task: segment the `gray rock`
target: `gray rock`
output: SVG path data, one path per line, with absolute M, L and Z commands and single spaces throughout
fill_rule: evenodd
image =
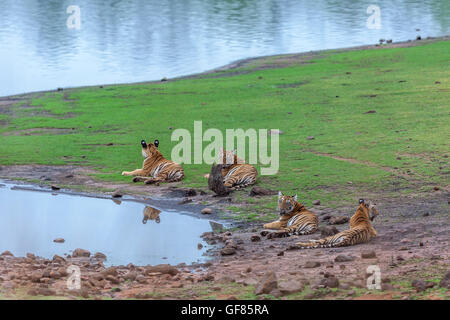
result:
M 255 294 L 259 295 L 262 294 L 268 294 L 274 290 L 278 288 L 278 283 L 276 275 L 273 271 L 268 271 L 259 282 L 255 289 Z

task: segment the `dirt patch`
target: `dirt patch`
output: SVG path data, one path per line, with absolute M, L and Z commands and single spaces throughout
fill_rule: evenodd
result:
M 9 136 L 14 135 L 18 136 L 21 135 L 25 136 L 40 135 L 48 135 L 73 134 L 77 131 L 71 128 L 29 128 L 31 129 L 17 130 L 5 132 L 1 135 L 5 136 Z

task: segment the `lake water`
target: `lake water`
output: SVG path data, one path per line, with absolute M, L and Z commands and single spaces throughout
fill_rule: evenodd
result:
M 103 199 L 35 191 L 15 190 L 13 185 L 6 184 L 0 187 L 0 253 L 8 249 L 16 256 L 24 256 L 28 253 L 47 258 L 52 258 L 54 254 L 63 256 L 78 248 L 89 250 L 93 254 L 98 251 L 107 255 L 106 265 L 125 265 L 129 263 L 140 265 L 167 263 L 174 265 L 181 263 L 203 262 L 208 259 L 204 254 L 209 247 L 200 237 L 203 232 L 211 231 L 209 220 L 193 216 L 183 212 L 167 211 L 132 201 L 113 201 L 109 199 Z M 52 242 L 57 238 L 65 239 L 64 243 Z M 204 248 L 198 249 L 198 243 L 202 244 Z
M 421 37 L 448 35 L 450 27 L 450 0 L 378 0 L 357 1 L 353 0 L 334 1 L 326 0 L 239 0 L 231 1 L 209 0 L 111 0 L 55 0 L 51 1 L 23 0 L 1 0 L 0 7 L 0 96 L 64 87 L 145 81 L 196 73 L 218 67 L 238 59 L 256 56 L 345 47 L 376 43 L 381 38 L 401 41 Z M 369 15 L 367 9 L 372 3 L 380 8 L 381 29 L 370 29 L 365 25 Z M 66 12 L 68 5 L 78 5 L 80 9 L 80 29 L 69 29 L 65 23 L 70 15 Z

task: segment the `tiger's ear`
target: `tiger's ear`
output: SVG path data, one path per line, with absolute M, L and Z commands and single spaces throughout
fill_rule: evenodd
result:
M 297 194 L 293 197 L 294 201 L 297 201 L 297 197 L 298 199 L 297 195 Z
M 158 149 L 159 144 L 159 140 L 156 139 L 154 142 L 154 144 Z
M 281 198 L 282 197 L 282 193 L 280 190 L 278 193 L 278 197 Z
M 359 199 L 359 204 L 360 204 L 364 203 L 364 199 Z

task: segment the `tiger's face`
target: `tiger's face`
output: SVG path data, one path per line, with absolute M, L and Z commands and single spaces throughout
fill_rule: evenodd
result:
M 144 158 L 147 158 L 152 157 L 156 155 L 159 155 L 160 153 L 158 149 L 159 144 L 159 140 L 155 140 L 154 143 L 151 143 L 147 144 L 145 140 L 142 140 L 141 142 L 142 150 L 142 154 Z
M 379 215 L 379 213 L 376 207 L 376 204 L 371 201 L 365 202 L 364 199 L 359 199 L 360 207 L 367 217 L 368 218 L 372 221 Z
M 293 196 L 286 196 L 281 193 L 281 191 L 279 191 L 278 198 L 278 207 L 280 216 L 286 215 L 290 214 L 293 210 L 295 206 L 295 202 L 297 201 L 297 195 Z

